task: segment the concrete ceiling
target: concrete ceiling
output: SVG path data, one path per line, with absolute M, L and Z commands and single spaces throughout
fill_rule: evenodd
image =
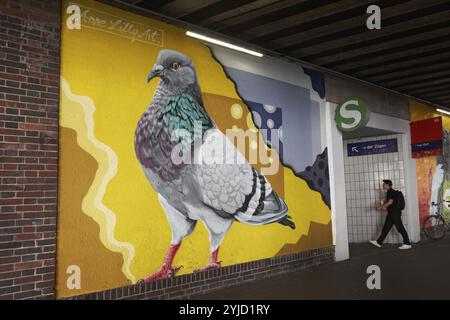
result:
M 314 0 L 171 0 L 125 0 L 112 2 L 126 3 L 195 25 L 283 55 L 304 61 L 430 102 L 450 109 L 450 0 L 340 0 L 336 1 Z M 380 6 L 382 13 L 382 30 L 368 30 L 366 26 L 366 8 L 373 4 Z

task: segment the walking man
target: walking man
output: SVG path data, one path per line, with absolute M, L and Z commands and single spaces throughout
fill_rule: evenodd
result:
M 403 238 L 403 245 L 399 247 L 400 250 L 404 250 L 411 249 L 411 244 L 406 230 L 402 222 L 401 217 L 401 210 L 398 206 L 398 197 L 397 192 L 392 187 L 392 180 L 383 180 L 383 189 L 387 191 L 387 195 L 386 200 L 380 208 L 378 209 L 383 210 L 387 209 L 388 213 L 380 236 L 377 240 L 371 240 L 370 243 L 376 247 L 380 248 L 382 244 L 392 227 L 394 225 Z

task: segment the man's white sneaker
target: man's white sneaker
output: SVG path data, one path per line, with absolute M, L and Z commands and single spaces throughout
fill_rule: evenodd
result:
M 402 250 L 407 250 L 412 248 L 412 246 L 410 245 L 404 244 L 397 249 Z
M 375 246 L 379 248 L 381 248 L 381 245 L 375 240 L 371 240 L 368 242 Z

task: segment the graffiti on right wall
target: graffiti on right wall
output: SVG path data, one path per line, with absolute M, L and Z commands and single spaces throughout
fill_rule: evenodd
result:
M 430 204 L 435 203 L 439 203 L 443 200 L 450 200 L 450 117 L 437 112 L 435 108 L 410 100 L 410 121 L 417 121 L 442 116 L 443 144 L 443 156 L 429 156 L 416 159 L 417 182 L 419 199 L 419 209 L 420 223 L 422 223 L 426 217 L 435 212 L 435 208 Z M 446 204 L 442 206 L 444 215 L 450 220 L 450 207 Z

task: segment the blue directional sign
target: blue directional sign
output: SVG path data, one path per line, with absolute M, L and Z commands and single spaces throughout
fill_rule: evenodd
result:
M 347 146 L 348 157 L 359 156 L 378 154 L 391 153 L 398 152 L 398 144 L 397 139 L 386 139 L 384 140 L 379 140 L 366 142 L 354 143 L 349 143 Z

